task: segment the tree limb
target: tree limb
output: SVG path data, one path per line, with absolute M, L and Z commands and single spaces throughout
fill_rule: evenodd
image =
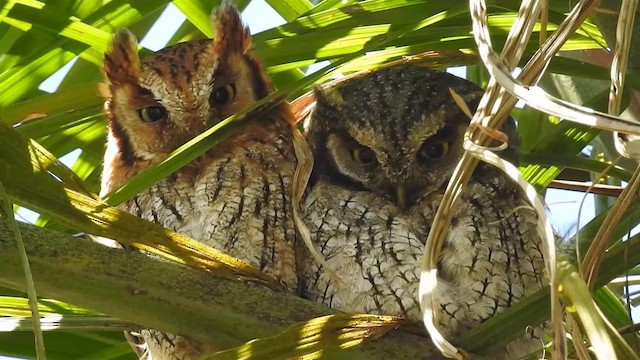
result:
M 182 265 L 150 257 L 141 253 L 110 248 L 47 229 L 25 224 L 20 225 L 38 294 L 92 309 L 153 328 L 184 335 L 225 348 L 239 345 L 252 339 L 272 336 L 299 322 L 339 312 L 321 305 L 313 303 L 290 294 L 270 290 L 261 285 L 240 278 L 235 281 Z M 393 330 L 382 338 L 354 348 L 346 356 L 350 358 L 441 359 L 427 338 L 401 330 Z M 25 287 L 16 247 L 6 221 L 0 220 L 0 285 L 23 291 Z M 332 331 L 335 336 L 323 334 L 334 349 L 344 347 L 339 338 L 340 331 Z M 297 332 L 301 342 L 304 336 L 303 332 Z

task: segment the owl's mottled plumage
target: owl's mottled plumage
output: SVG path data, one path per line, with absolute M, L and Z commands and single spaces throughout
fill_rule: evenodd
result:
M 226 3 L 211 15 L 215 38 L 178 44 L 161 50 L 142 60 L 138 60 L 136 39 L 127 31 L 120 31 L 115 37 L 113 49 L 105 55 L 105 71 L 109 92 L 105 107 L 109 123 L 109 135 L 102 182 L 102 194 L 112 191 L 141 171 L 160 163 L 175 149 L 220 121 L 267 95 L 272 86 L 261 65 L 249 51 L 250 37 L 235 8 Z M 249 119 L 250 123 L 231 138 L 119 207 L 140 217 L 191 237 L 249 263 L 277 278 L 293 290 L 297 285 L 294 248 L 295 230 L 291 217 L 290 184 L 296 163 L 292 142 L 292 115 L 287 104 L 281 104 L 259 119 Z M 140 333 L 147 344 L 149 358 L 156 360 L 171 359 L 195 359 L 208 350 L 206 344 L 198 344 L 175 335 L 146 329 Z
M 402 65 L 375 71 L 343 81 L 332 87 L 316 90 L 317 104 L 305 126 L 307 138 L 314 154 L 315 165 L 305 205 L 305 221 L 311 232 L 312 239 L 321 250 L 329 266 L 344 278 L 346 285 L 340 286 L 315 262 L 309 261 L 301 279 L 303 296 L 345 311 L 399 315 L 415 320 L 422 320 L 417 292 L 420 274 L 420 261 L 433 218 L 452 172 L 463 151 L 462 141 L 469 119 L 454 101 L 448 89 L 453 89 L 475 110 L 483 90 L 466 80 L 418 66 Z M 520 189 L 497 169 L 481 163 L 473 174 L 457 208 L 438 263 L 440 308 L 436 309 L 437 324 L 447 336 L 457 336 L 542 287 L 544 267 L 539 236 L 536 230 L 537 215 L 532 211 Z M 524 342 L 509 347 L 509 359 L 541 346 L 538 340 L 527 338 Z M 517 142 L 514 125 L 511 121 L 502 130 L 510 136 L 510 146 L 500 154 L 515 161 Z

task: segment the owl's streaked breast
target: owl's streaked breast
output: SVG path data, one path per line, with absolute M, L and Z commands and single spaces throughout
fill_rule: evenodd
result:
M 287 125 L 274 132 L 271 139 L 257 138 L 250 141 L 251 147 L 236 146 L 230 151 L 216 156 L 216 160 L 208 165 L 195 186 L 195 204 L 202 226 L 193 226 L 203 233 L 193 235 L 209 245 L 255 266 L 285 283 L 289 289 L 295 289 L 297 285 L 297 276 L 295 272 L 295 229 L 291 215 L 291 182 L 296 164 L 296 160 L 292 145 L 291 129 Z
M 444 329 L 453 329 L 452 335 L 456 336 L 478 323 L 487 320 L 506 308 L 511 306 L 522 298 L 535 292 L 543 286 L 543 274 L 544 264 L 541 248 L 541 238 L 537 231 L 537 215 L 524 199 L 518 189 L 506 179 L 501 176 L 478 182 L 472 180 L 466 190 L 453 218 L 451 227 L 439 260 L 439 280 L 438 292 L 442 309 L 440 321 Z
M 105 55 L 105 113 L 109 121 L 109 134 L 102 178 L 102 195 L 114 190 L 141 172 L 159 164 L 178 148 L 226 118 L 239 112 L 268 95 L 274 88 L 262 65 L 250 50 L 251 36 L 238 11 L 230 2 L 225 1 L 211 14 L 211 28 L 216 38 L 179 43 L 158 51 L 144 59 L 139 58 L 137 40 L 131 32 L 122 29 L 116 33 L 112 47 Z M 249 123 L 225 141 L 121 206 L 126 211 L 202 242 L 258 268 L 282 282 L 293 292 L 297 289 L 294 224 L 291 218 L 290 189 L 296 162 L 292 139 L 293 115 L 285 102 L 243 121 Z M 141 330 L 140 336 L 128 331 L 128 339 L 137 353 L 144 351 L 146 360 L 172 360 L 197 359 L 213 350 L 208 345 L 175 335 L 153 330 Z
M 260 137 L 262 132 L 251 126 L 240 137 L 244 140 L 241 146 L 222 146 L 212 150 L 205 156 L 122 205 L 122 209 L 145 219 L 186 235 L 257 267 L 281 281 L 293 292 L 297 287 L 295 240 L 295 229 L 291 215 L 291 181 L 296 165 L 296 159 L 292 145 L 291 128 L 283 121 L 270 138 Z M 194 359 L 201 355 L 198 348 L 204 346 L 175 335 L 153 330 L 142 330 L 141 334 L 154 355 L 153 360 L 171 360 Z
M 312 234 L 312 238 L 325 257 L 329 266 L 345 279 L 346 286 L 341 287 L 333 282 L 328 274 L 316 264 L 309 262 L 305 271 L 303 296 L 347 312 L 361 312 L 404 316 L 410 320 L 421 321 L 418 293 L 421 257 L 426 239 L 442 193 L 430 194 L 407 212 L 400 211 L 386 199 L 364 191 L 352 191 L 321 180 L 312 189 L 307 199 L 305 221 Z M 437 290 L 440 308 L 436 310 L 436 318 L 445 334 L 455 337 L 502 311 L 522 298 L 535 292 L 543 286 L 541 240 L 536 231 L 537 216 L 530 208 L 519 192 L 508 180 L 500 176 L 481 181 L 472 179 L 465 191 L 455 214 L 439 260 L 439 280 Z M 512 356 L 523 355 L 541 346 L 538 339 L 520 340 L 506 350 Z
M 414 268 L 419 262 L 423 245 L 423 238 L 410 228 L 410 224 L 406 216 L 399 216 L 394 206 L 379 198 L 372 198 L 367 192 L 346 192 L 339 187 L 321 182 L 316 185 L 306 199 L 306 221 L 315 244 L 320 248 L 329 266 L 345 279 L 345 286 L 336 285 L 327 273 L 314 262 L 310 262 L 304 276 L 305 281 L 303 295 L 311 299 L 348 312 L 356 312 L 401 315 L 418 319 L 420 312 L 419 304 L 415 295 L 419 279 L 419 269 Z
M 148 189 L 122 204 L 119 208 L 146 220 L 157 223 L 164 227 L 191 237 L 189 221 L 198 221 L 195 217 L 193 200 L 194 198 L 193 185 L 186 181 L 179 173 L 169 178 L 162 180 Z

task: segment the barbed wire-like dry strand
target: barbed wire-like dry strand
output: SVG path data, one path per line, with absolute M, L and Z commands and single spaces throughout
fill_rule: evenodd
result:
M 301 206 L 307 185 L 313 168 L 314 160 L 313 155 L 309 146 L 300 131 L 292 124 L 293 141 L 297 162 L 292 183 L 293 184 L 292 193 L 292 208 L 294 223 L 303 240 L 306 247 L 313 257 L 331 277 L 337 286 L 344 286 L 344 281 L 335 270 L 328 266 L 324 257 L 313 242 L 310 232 L 303 219 L 304 213 Z

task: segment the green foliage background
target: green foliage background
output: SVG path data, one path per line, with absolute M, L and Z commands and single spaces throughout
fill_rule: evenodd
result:
M 29 138 L 42 146 L 41 152 L 30 158 L 11 146 L 0 146 L 0 179 L 12 203 L 41 212 L 37 225 L 65 232 L 90 231 L 92 225 L 85 225 L 83 211 L 69 212 L 60 186 L 47 185 L 31 170 L 34 157 L 51 166 L 49 171 L 61 179 L 65 187 L 94 198 L 98 188 L 107 127 L 97 86 L 102 79 L 101 66 L 113 32 L 125 26 L 142 39 L 170 1 L 162 0 L 51 0 L 44 2 L 32 0 L 0 1 L 0 141 L 11 145 L 16 138 Z M 338 72 L 352 72 L 427 51 L 435 52 L 424 60 L 441 69 L 451 66 L 467 65 L 467 78 L 485 86 L 488 78 L 475 54 L 467 1 L 387 0 L 353 1 L 325 0 L 314 6 L 306 0 L 272 0 L 266 2 L 286 20 L 287 24 L 253 35 L 253 47 L 277 86 L 291 100 Z M 521 134 L 521 172 L 541 193 L 556 177 L 580 181 L 590 180 L 605 169 L 615 153 L 607 138 L 611 136 L 590 128 L 559 120 L 526 107 L 514 112 Z M 611 15 L 604 13 L 587 20 L 563 48 L 563 53 L 552 61 L 541 84 L 553 94 L 606 112 L 609 70 L 599 59 L 607 56 L 605 36 L 611 35 Z M 48 358 L 53 359 L 135 359 L 119 331 L 49 331 L 45 336 Z M 620 242 L 626 233 L 639 222 L 638 208 L 625 215 L 611 240 L 609 262 L 625 264 L 607 277 L 605 283 L 618 276 L 638 274 L 638 262 L 628 258 L 628 253 L 640 253 L 638 238 Z M 173 4 L 188 17 L 169 43 L 213 36 L 209 23 L 209 13 L 220 1 L 174 0 Z M 228 135 L 220 131 L 194 146 L 185 148 L 176 159 L 159 170 L 146 173 L 134 183 L 109 199 L 111 206 L 132 195 L 139 189 L 174 171 Z M 624 287 L 616 283 L 595 291 L 594 298 L 602 311 L 617 328 L 631 325 L 626 308 L 636 303 L 625 298 Z M 521 2 L 514 0 L 489 1 L 491 31 L 495 47 L 501 48 Z M 30 358 L 34 356 L 33 335 L 27 331 L 7 331 L 6 326 L 0 334 L 0 354 Z M 8 289 L 0 289 L 0 315 L 9 320 L 11 316 L 30 316 L 25 294 Z M 583 254 L 604 216 L 612 200 L 597 197 L 597 218 L 579 230 Z M 75 57 L 80 57 L 55 93 L 47 94 L 37 88 L 41 83 Z M 40 303 L 43 314 L 92 315 L 97 313 L 52 300 Z M 604 181 L 614 184 L 629 180 L 635 169 L 635 162 L 621 161 L 608 174 Z M 553 31 L 570 9 L 571 1 L 550 1 L 548 31 Z M 70 171 L 54 160 L 76 149 L 83 149 Z M 640 72 L 632 65 L 627 78 L 627 94 L 633 89 L 640 90 Z M 332 63 L 310 77 L 303 74 L 307 66 L 327 59 Z M 524 59 L 538 48 L 537 32 L 528 44 Z M 539 305 L 531 316 L 544 317 L 545 305 Z M 593 147 L 590 158 L 580 152 L 590 143 Z M 625 339 L 638 350 L 637 337 L 632 335 Z M 233 1 L 241 10 L 249 4 L 249 0 Z M 107 226 L 104 235 L 114 230 Z M 537 303 L 545 304 L 542 296 Z

